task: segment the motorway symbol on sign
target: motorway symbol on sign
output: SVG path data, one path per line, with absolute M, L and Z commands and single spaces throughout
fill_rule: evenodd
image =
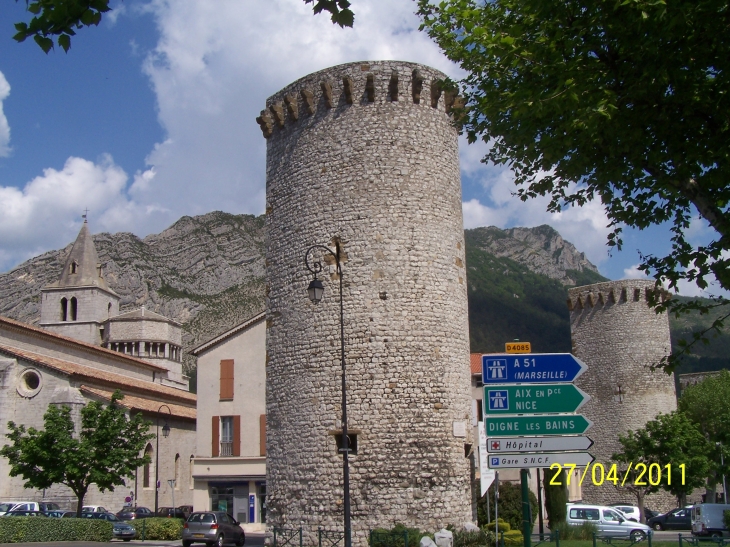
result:
M 531 353 L 531 346 L 530 342 L 509 342 L 505 344 L 505 349 L 506 353 L 519 354 Z
M 593 456 L 586 452 L 565 452 L 561 453 L 539 453 L 517 454 L 500 454 L 498 455 L 490 454 L 488 458 L 488 464 L 491 469 L 549 467 L 553 464 L 569 465 L 574 464 L 578 467 L 585 467 L 594 461 Z
M 581 415 L 571 414 L 556 414 L 550 415 L 506 416 L 485 416 L 485 429 L 487 437 L 514 437 L 532 435 L 578 435 L 584 433 L 592 426 L 592 422 Z
M 483 384 L 520 383 L 538 383 L 571 382 L 581 375 L 587 368 L 585 364 L 570 354 L 564 353 L 557 353 L 553 354 L 527 354 L 510 356 L 482 355 L 482 362 Z
M 486 444 L 486 450 L 491 453 L 502 453 L 551 452 L 555 451 L 559 452 L 575 450 L 587 450 L 593 445 L 593 441 L 589 438 L 585 436 L 569 436 L 537 437 L 504 438 L 488 438 Z
M 534 414 L 574 412 L 590 400 L 590 396 L 572 384 L 553 384 L 525 385 L 484 386 L 484 401 L 486 401 L 486 414 Z

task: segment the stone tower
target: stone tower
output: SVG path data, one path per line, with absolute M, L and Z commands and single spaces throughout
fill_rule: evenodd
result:
M 103 336 L 103 323 L 108 319 L 118 314 L 120 297 L 109 287 L 103 276 L 102 267 L 85 219 L 80 231 L 65 264 L 58 281 L 41 288 L 41 317 L 40 326 L 53 332 L 95 345 L 101 345 Z
M 305 253 L 311 245 L 341 243 L 345 259 L 343 266 L 344 331 L 347 368 L 348 429 L 357 453 L 350 456 L 353 545 L 367 545 L 367 529 L 399 523 L 433 531 L 450 523 L 458 526 L 472 520 L 469 453 L 471 448 L 468 316 L 457 134 L 450 111 L 459 98 L 442 87 L 443 74 L 425 66 L 395 61 L 351 63 L 330 68 L 299 79 L 268 99 L 265 112 L 257 119 L 267 140 L 267 520 L 274 526 L 301 527 L 316 542 L 316 528 L 343 530 L 342 460 L 335 442 L 341 426 L 340 328 L 338 282 L 331 263 L 320 276 L 325 286 L 325 297 L 317 306 L 308 301 L 306 289 L 312 278 L 304 263 Z
M 676 409 L 676 397 L 673 377 L 660 370 L 652 371 L 649 367 L 671 352 L 669 324 L 667 314 L 657 314 L 648 305 L 648 296 L 654 289 L 654 282 L 646 280 L 624 280 L 601 283 L 569 289 L 569 304 L 573 353 L 588 365 L 588 370 L 575 381 L 576 385 L 588 393 L 592 398 L 580 411 L 594 423 L 588 434 L 596 442 L 590 451 L 608 470 L 612 454 L 620 451 L 618 435 L 640 428 L 659 413 L 667 413 Z M 605 504 L 633 499 L 629 494 L 618 490 L 608 483 L 598 487 L 585 480 L 582 489 L 584 502 Z M 647 505 L 656 509 L 671 509 L 675 504 L 672 496 L 661 493 L 647 497 Z

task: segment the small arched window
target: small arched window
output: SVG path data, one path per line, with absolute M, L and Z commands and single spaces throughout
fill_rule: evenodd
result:
M 61 306 L 61 321 L 68 321 L 68 301 L 65 297 L 63 298 L 62 298 L 60 302 Z
M 77 301 L 76 297 L 72 297 L 70 301 L 70 320 L 72 321 L 76 321 L 77 319 Z
M 78 265 L 74 260 L 70 265 L 70 272 L 71 274 L 75 274 L 77 273 Z
M 145 449 L 145 455 L 148 456 L 149 462 L 144 464 L 143 473 L 143 488 L 149 488 L 151 484 L 151 463 L 153 460 L 153 450 L 152 445 L 148 443 L 147 447 Z
M 112 303 L 110 301 L 108 304 L 108 318 L 112 317 L 111 316 L 112 307 Z

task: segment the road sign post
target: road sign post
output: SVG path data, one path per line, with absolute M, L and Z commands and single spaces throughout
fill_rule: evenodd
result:
M 489 415 L 502 414 L 533 414 L 574 412 L 590 400 L 590 396 L 572 384 L 552 384 L 528 385 L 514 385 L 484 386 L 484 393 L 485 409 Z
M 485 416 L 485 430 L 488 438 L 495 437 L 514 437 L 536 435 L 579 435 L 584 433 L 592 426 L 592 422 L 583 416 L 574 414 L 558 414 L 554 415 L 514 416 Z
M 539 453 L 516 454 L 490 454 L 488 460 L 488 464 L 491 469 L 512 469 L 533 468 L 537 467 L 548 468 L 553 464 L 568 465 L 576 465 L 576 467 L 584 467 L 591 464 L 594 458 L 591 454 L 584 452 L 544 453 Z
M 556 353 L 557 354 L 542 354 L 502 355 L 498 356 L 490 355 L 482 355 L 482 372 L 484 384 L 529 383 L 535 383 L 572 382 L 587 369 L 586 365 L 572 355 Z

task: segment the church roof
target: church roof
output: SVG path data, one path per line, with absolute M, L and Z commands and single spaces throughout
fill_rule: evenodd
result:
M 156 413 L 160 408 L 160 402 L 157 400 L 125 394 L 124 398 L 118 402 L 119 405 L 130 409 L 139 410 L 151 413 Z M 172 403 L 166 405 L 170 410 L 172 416 L 195 420 L 197 415 L 196 408 Z M 90 394 L 105 400 L 110 401 L 114 392 L 84 385 L 80 385 L 80 390 L 85 393 Z M 163 416 L 167 414 L 163 411 Z
M 70 345 L 79 347 L 86 351 L 101 353 L 107 357 L 111 357 L 133 363 L 134 365 L 161 372 L 169 370 L 166 367 L 160 366 L 150 362 L 105 348 L 77 340 L 77 339 L 65 336 L 21 322 L 0 316 L 0 329 L 4 327 L 26 332 L 31 335 L 60 343 L 66 346 Z
M 58 281 L 48 285 L 44 288 L 59 288 L 92 286 L 100 288 L 112 294 L 116 294 L 109 286 L 102 275 L 98 255 L 91 235 L 89 231 L 87 221 L 85 220 L 64 266 Z
M 36 353 L 28 350 L 16 348 L 5 344 L 0 344 L 0 352 L 38 364 L 75 378 L 91 381 L 112 387 L 118 388 L 177 401 L 183 404 L 196 405 L 197 398 L 195 394 L 149 381 L 99 369 Z
M 131 321 L 146 320 L 151 321 L 172 323 L 181 326 L 181 324 L 167 317 L 142 307 L 142 308 L 120 314 L 109 319 L 110 322 L 123 321 Z

